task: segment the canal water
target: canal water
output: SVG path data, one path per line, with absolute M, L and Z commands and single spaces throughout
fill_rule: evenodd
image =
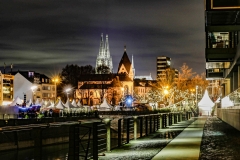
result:
M 47 146 L 41 148 L 41 149 L 32 148 L 26 149 L 22 149 L 17 151 L 13 150 L 15 151 L 0 152 L 0 160 L 65 160 L 67 159 L 68 151 L 68 147 L 69 147 L 68 143 L 66 144 L 62 144 Z

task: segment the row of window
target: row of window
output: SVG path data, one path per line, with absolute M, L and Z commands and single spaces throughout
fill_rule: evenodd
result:
M 42 86 L 42 90 L 49 91 L 55 91 L 55 86 Z M 41 89 L 39 88 L 37 88 L 37 91 L 41 91 Z

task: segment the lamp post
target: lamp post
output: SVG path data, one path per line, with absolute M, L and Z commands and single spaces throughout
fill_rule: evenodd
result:
M 54 78 L 53 81 L 55 84 L 55 102 L 57 99 L 57 84 L 59 80 L 58 78 Z
M 71 91 L 71 88 L 67 88 L 65 91 L 67 94 L 67 100 L 68 98 L 69 91 Z
M 196 97 L 195 95 L 196 101 L 196 108 L 198 112 L 198 116 L 199 114 L 199 109 L 197 104 L 198 100 L 198 86 L 196 86 Z
M 34 103 L 34 92 L 36 88 L 37 90 L 37 85 L 36 87 L 35 85 L 31 87 L 32 93 L 32 100 Z

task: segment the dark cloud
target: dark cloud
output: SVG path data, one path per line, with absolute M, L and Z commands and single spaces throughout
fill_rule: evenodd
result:
M 107 1 L 103 0 L 62 0 L 58 1 L 52 0 L 21 0 L 17 1 L 0 1 L 0 57 L 3 67 L 3 62 L 9 64 L 13 63 L 16 70 L 35 70 L 49 75 L 54 72 L 59 71 L 68 64 L 72 64 L 85 65 L 90 64 L 94 66 L 96 58 L 98 54 L 100 37 L 101 33 L 109 34 L 110 51 L 113 58 L 115 72 L 123 52 L 123 46 L 127 45 L 127 52 L 130 58 L 134 55 L 136 74 L 139 75 L 152 73 L 155 77 L 156 69 L 156 57 L 163 55 L 171 57 L 173 62 L 174 67 L 179 69 L 184 62 L 195 71 L 199 73 L 204 72 L 205 65 L 204 52 L 204 1 L 174 0 L 151 0 L 147 1 L 143 0 L 111 0 Z

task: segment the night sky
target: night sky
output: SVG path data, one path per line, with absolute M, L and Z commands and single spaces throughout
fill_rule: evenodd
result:
M 2 0 L 0 3 L 0 68 L 3 73 L 4 61 L 6 64 L 6 72 L 10 71 L 10 66 L 13 62 L 13 70 L 30 70 L 45 74 L 50 77 L 59 72 L 68 64 L 76 64 L 81 66 L 90 64 L 95 67 L 96 60 L 99 50 L 101 32 L 105 37 L 108 33 L 110 51 L 113 61 L 114 72 L 117 71 L 118 65 L 124 51 L 124 45 L 126 45 L 129 58 L 133 55 L 136 75 L 147 75 L 152 74 L 155 79 L 156 75 L 156 56 L 167 56 L 172 58 L 172 67 L 179 69 L 183 63 L 187 63 L 187 65 L 200 75 L 205 69 L 204 48 L 205 50 L 204 34 L 204 0 L 20 0 L 16 1 Z

